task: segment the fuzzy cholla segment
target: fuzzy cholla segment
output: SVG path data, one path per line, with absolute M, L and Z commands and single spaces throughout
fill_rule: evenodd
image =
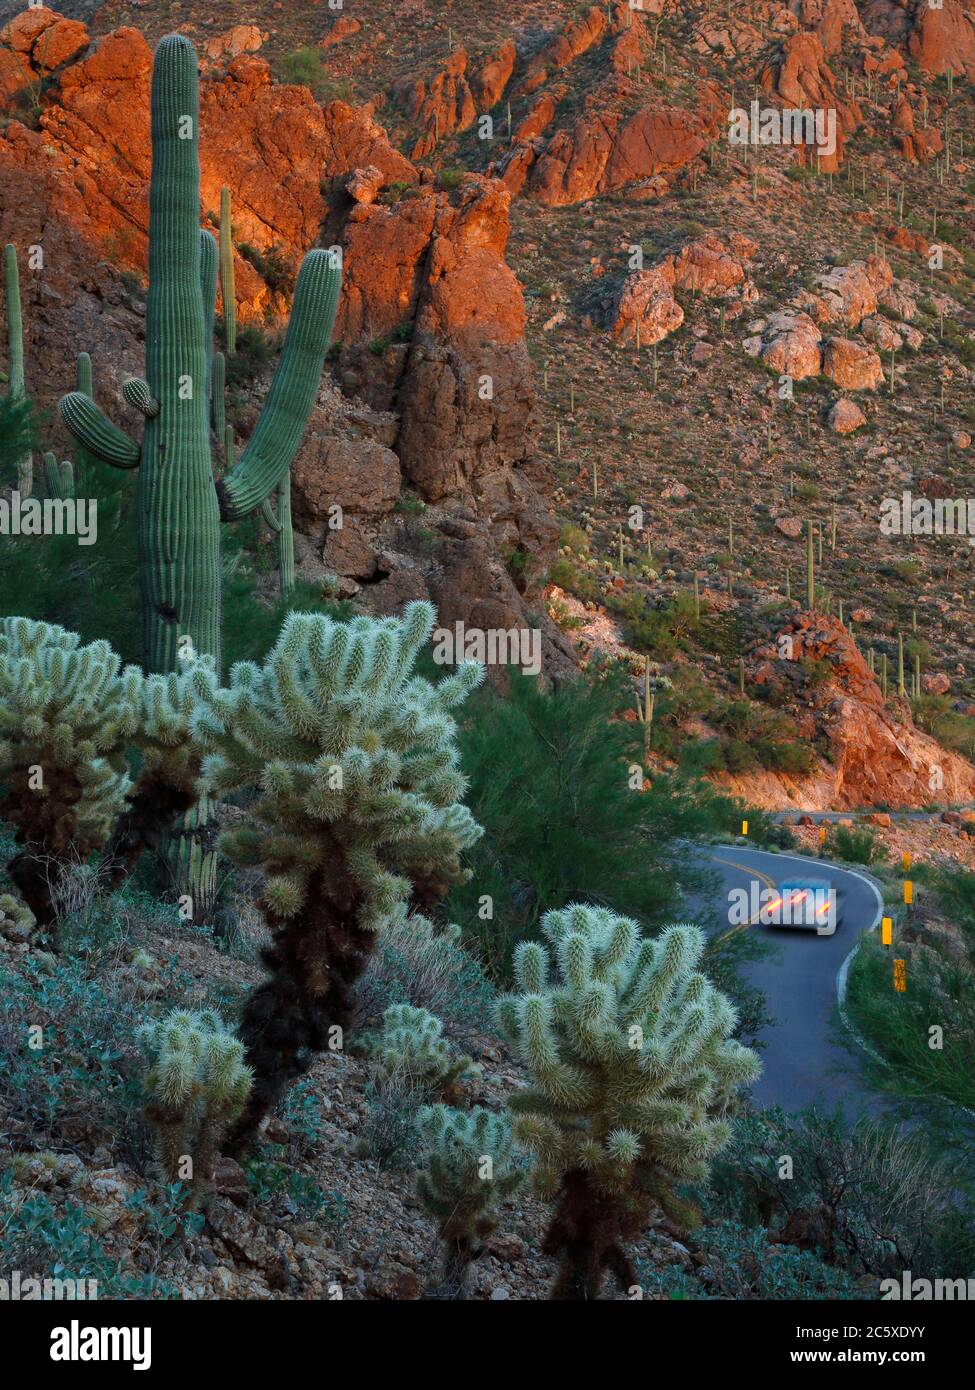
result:
M 378 1068 L 389 1075 L 403 1068 L 423 1080 L 433 1091 L 440 1091 L 476 1077 L 481 1071 L 469 1056 L 456 1056 L 448 1041 L 442 1037 L 443 1022 L 425 1009 L 402 1003 L 388 1007 L 383 1016 L 383 1029 L 371 1049 Z
M 537 1156 L 536 1178 L 542 1192 L 555 1192 L 567 1171 L 584 1171 L 595 1188 L 610 1195 L 636 1185 L 650 1192 L 659 1190 L 661 1181 L 702 1178 L 708 1160 L 727 1142 L 730 1128 L 723 1117 L 737 1088 L 755 1079 L 759 1069 L 755 1054 L 730 1037 L 737 1018 L 731 1003 L 696 969 L 705 943 L 701 931 L 689 925 L 670 926 L 655 940 L 641 938 L 636 923 L 606 910 L 577 904 L 545 915 L 541 926 L 548 943 L 522 942 L 514 958 L 517 992 L 499 1001 L 499 1019 L 532 1075 L 532 1087 L 513 1096 L 517 1138 Z
M 174 1010 L 162 1019 L 142 1026 L 137 1032 L 146 1061 L 144 1087 L 147 1098 L 147 1116 L 156 1128 L 162 1164 L 168 1181 L 175 1182 L 185 1178 L 185 1159 L 192 1159 L 192 1187 L 198 1191 L 206 1182 L 223 1134 L 243 1110 L 251 1088 L 253 1074 L 245 1063 L 243 1045 L 214 1010 L 195 1012 Z
M 8 797 L 23 803 L 20 817 L 12 804 L 6 808 L 14 823 L 29 822 L 37 840 L 59 842 L 64 836 L 66 818 L 77 850 L 81 855 L 103 844 L 123 807 L 130 784 L 124 757 L 126 745 L 140 727 L 142 674 L 135 666 L 120 670 L 120 659 L 104 640 L 82 645 L 79 636 L 54 625 L 13 617 L 0 620 L 0 779 L 9 783 Z M 27 788 L 29 769 L 41 768 L 42 784 Z
M 467 663 L 435 685 L 412 674 L 415 661 L 436 617 L 429 603 L 412 603 L 402 619 L 357 617 L 345 623 L 317 615 L 292 613 L 264 666 L 241 662 L 231 669 L 229 689 L 219 691 L 204 671 L 195 685 L 200 702 L 193 729 L 211 752 L 203 764 L 207 787 L 218 795 L 254 785 L 262 792 L 253 814 L 269 830 L 241 829 L 226 835 L 222 846 L 237 863 L 263 866 L 266 874 L 266 901 L 279 918 L 294 917 L 304 905 L 311 876 L 340 855 L 360 892 L 359 927 L 377 929 L 409 894 L 410 880 L 429 879 L 446 886 L 463 878 L 458 855 L 482 833 L 460 801 L 466 787 L 455 746 L 456 725 L 449 712 L 482 681 L 483 668 Z
M 478 1106 L 467 1112 L 441 1104 L 422 1108 L 417 1119 L 418 1130 L 425 1154 L 425 1163 L 418 1175 L 418 1193 L 427 1211 L 438 1220 L 442 1237 L 450 1242 L 465 1239 L 472 1242 L 494 1228 L 498 1206 L 518 1187 L 524 1175 L 523 1160 L 518 1159 L 508 1118 Z

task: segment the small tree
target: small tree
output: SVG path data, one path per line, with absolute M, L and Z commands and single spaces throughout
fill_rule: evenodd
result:
M 537 1156 L 536 1185 L 557 1204 L 542 1248 L 562 1260 L 552 1297 L 562 1299 L 597 1299 L 606 1270 L 614 1274 L 625 1290 L 637 1281 L 625 1244 L 645 1227 L 654 1201 L 672 1213 L 680 1210 L 673 1193 L 675 1183 L 704 1177 L 708 1161 L 731 1137 L 726 1115 L 738 1087 L 755 1079 L 759 1071 L 756 1055 L 730 1037 L 737 1018 L 729 1001 L 696 969 L 705 943 L 701 931 L 687 925 L 670 926 L 658 939 L 642 939 L 633 920 L 579 904 L 546 914 L 541 927 L 549 945 L 528 941 L 517 948 L 514 964 L 518 991 L 500 1000 L 498 1017 L 531 1074 L 533 1085 L 511 1097 L 516 1137 Z
M 354 1014 L 354 990 L 382 926 L 413 893 L 430 902 L 465 877 L 458 856 L 482 833 L 460 801 L 466 787 L 455 746 L 456 727 L 449 713 L 483 678 L 483 668 L 467 663 L 434 686 L 412 672 L 436 616 L 429 603 L 413 603 L 401 620 L 358 617 L 347 623 L 305 614 L 292 614 L 264 666 L 241 662 L 231 670 L 229 689 L 218 689 L 211 673 L 198 667 L 195 687 L 201 702 L 193 730 L 212 752 L 203 765 L 206 789 L 220 796 L 245 788 L 260 788 L 247 825 L 224 835 L 221 847 L 234 862 L 264 869 L 265 885 L 260 904 L 275 940 L 262 956 L 271 975 L 245 1005 L 241 1029 L 257 1082 L 234 1139 L 238 1146 L 248 1138 L 283 1088 L 306 1069 L 315 1050 L 338 1045 Z

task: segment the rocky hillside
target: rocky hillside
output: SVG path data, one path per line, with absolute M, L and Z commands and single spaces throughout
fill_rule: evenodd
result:
M 232 190 L 240 316 L 263 332 L 282 318 L 296 261 L 311 244 L 342 246 L 346 275 L 332 373 L 293 479 L 303 573 L 337 572 L 347 593 L 383 612 L 426 592 L 447 620 L 491 627 L 542 622 L 551 674 L 602 648 L 631 662 L 636 683 L 647 657 L 656 698 L 654 750 L 665 765 L 709 745 L 710 772 L 765 805 L 814 807 L 971 801 L 975 744 L 975 650 L 969 617 L 973 555 L 968 536 L 884 531 L 884 504 L 969 496 L 975 315 L 972 276 L 975 21 L 968 5 L 805 0 L 736 9 L 648 0 L 639 5 L 427 4 L 255 7 L 244 26 L 234 5 L 216 3 L 190 21 L 166 3 L 71 5 L 61 18 L 40 9 L 14 20 L 0 39 L 0 79 L 9 116 L 0 145 L 3 237 L 53 248 L 27 303 L 34 390 L 50 398 L 70 383 L 74 350 L 90 347 L 105 402 L 137 358 L 145 258 L 146 98 L 150 43 L 176 26 L 204 52 L 203 218 L 215 219 L 221 185 Z M 854 635 L 796 663 L 784 706 L 761 656 L 806 598 L 806 535 L 813 526 L 816 605 Z M 835 131 L 822 146 L 730 142 L 729 110 L 834 113 Z M 849 662 L 871 662 L 878 681 L 886 657 L 891 698 L 849 698 Z M 758 727 L 802 756 L 739 757 Z M 246 435 L 259 393 L 243 385 L 231 414 Z M 752 705 L 745 739 L 730 736 L 728 704 Z M 870 772 L 855 767 L 865 718 L 870 725 Z M 327 530 L 327 506 L 337 501 L 348 519 L 341 532 Z M 897 698 L 898 637 L 904 637 L 906 696 Z

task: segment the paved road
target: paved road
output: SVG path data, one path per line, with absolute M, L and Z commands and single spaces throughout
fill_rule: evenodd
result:
M 707 867 L 720 877 L 721 886 L 714 902 L 718 910 L 719 930 L 728 931 L 728 891 L 758 881 L 758 891 L 780 885 L 791 878 L 810 876 L 827 880 L 838 892 L 840 921 L 833 936 L 819 936 L 813 931 L 774 929 L 758 924 L 738 928 L 767 936 L 776 944 L 772 956 L 743 964 L 744 977 L 764 992 L 775 1024 L 761 1032 L 763 1073 L 753 1088 L 753 1097 L 760 1106 L 780 1105 L 791 1113 L 817 1101 L 833 1109 L 839 1104 L 852 1119 L 867 1108 L 873 1110 L 877 1101 L 864 1082 L 859 1052 L 843 1044 L 837 1024 L 837 975 L 861 933 L 874 926 L 880 916 L 880 895 L 867 880 L 828 862 L 722 845 L 708 852 Z

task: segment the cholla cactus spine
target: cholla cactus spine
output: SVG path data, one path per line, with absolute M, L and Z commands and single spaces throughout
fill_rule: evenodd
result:
M 167 1182 L 189 1181 L 196 1202 L 208 1184 L 223 1135 L 244 1108 L 252 1083 L 252 1075 L 244 1060 L 244 1047 L 213 1010 L 197 1012 L 174 1010 L 163 1019 L 143 1026 L 137 1031 L 147 1065 L 144 1077 L 147 1116 L 156 1131 L 161 1162 Z
M 651 1198 L 670 1206 L 672 1184 L 705 1176 L 708 1159 L 728 1140 L 726 1113 L 738 1088 L 757 1076 L 756 1056 L 730 1037 L 737 1019 L 730 1003 L 696 968 L 704 946 L 701 931 L 685 924 L 667 928 L 657 940 L 642 939 L 634 922 L 604 910 L 577 904 L 545 915 L 541 927 L 549 946 L 529 941 L 517 947 L 514 966 L 518 991 L 499 1001 L 499 1019 L 531 1074 L 534 1085 L 512 1097 L 516 1138 L 537 1156 L 536 1181 L 541 1192 L 558 1197 L 556 1209 L 546 1240 L 546 1252 L 563 1257 L 555 1297 L 597 1297 L 605 1270 L 613 1271 L 625 1287 L 633 1272 L 623 1244 L 641 1229 Z
M 524 1165 L 517 1155 L 508 1118 L 479 1107 L 467 1112 L 441 1104 L 421 1109 L 416 1124 L 426 1156 L 417 1179 L 418 1195 L 429 1214 L 437 1221 L 439 1234 L 444 1244 L 443 1291 L 450 1297 L 464 1297 L 471 1264 L 483 1253 L 483 1239 L 496 1229 L 500 1205 L 516 1190 L 524 1178 Z

